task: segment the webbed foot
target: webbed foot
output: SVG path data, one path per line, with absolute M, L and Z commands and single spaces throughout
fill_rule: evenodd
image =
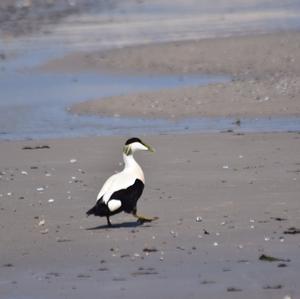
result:
M 151 222 L 160 218 L 156 217 L 147 217 L 135 214 L 133 214 L 135 218 L 136 216 L 138 223 L 142 223 L 141 224 L 148 222 Z

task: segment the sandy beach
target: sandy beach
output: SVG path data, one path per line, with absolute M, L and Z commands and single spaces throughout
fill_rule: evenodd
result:
M 122 168 L 121 149 L 125 138 L 115 137 L 87 138 L 68 140 L 0 142 L 1 225 L 0 229 L 1 243 L 0 298 L 81 298 L 87 294 L 92 297 L 113 298 L 161 297 L 168 298 L 198 298 L 204 296 L 220 298 L 298 298 L 300 291 L 298 284 L 299 260 L 299 239 L 296 228 L 300 229 L 299 216 L 299 134 L 246 134 L 220 133 L 187 135 L 149 136 L 143 138 L 158 150 L 155 154 L 141 153 L 136 156 L 143 167 L 146 175 L 146 188 L 138 206 L 140 213 L 152 216 L 159 216 L 159 220 L 147 225 L 138 226 L 131 215 L 121 214 L 111 218 L 115 228 L 106 228 L 105 219 L 92 217 L 86 218 L 85 211 L 93 205 L 99 188 L 107 176 Z M 272 262 L 259 259 L 263 254 L 280 259 Z

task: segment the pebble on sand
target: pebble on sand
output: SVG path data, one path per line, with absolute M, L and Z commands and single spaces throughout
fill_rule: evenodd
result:
M 45 219 L 41 219 L 38 224 L 40 226 L 46 225 L 45 224 Z

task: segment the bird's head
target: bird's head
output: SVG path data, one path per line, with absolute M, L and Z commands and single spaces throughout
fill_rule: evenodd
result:
M 123 149 L 123 153 L 128 156 L 128 155 L 132 155 L 134 152 L 139 150 L 146 151 L 154 152 L 156 150 L 149 145 L 148 145 L 142 141 L 138 138 L 134 137 L 136 138 L 131 138 L 127 140 L 125 144 Z

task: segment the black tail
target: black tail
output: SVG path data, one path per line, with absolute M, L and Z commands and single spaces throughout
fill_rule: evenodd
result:
M 103 217 L 104 216 L 108 216 L 110 213 L 108 207 L 102 202 L 98 203 L 98 201 L 95 206 L 86 212 L 86 214 L 87 216 L 92 215 Z
M 94 206 L 94 207 L 87 211 L 86 214 L 87 216 L 94 215 L 95 215 L 96 206 Z

